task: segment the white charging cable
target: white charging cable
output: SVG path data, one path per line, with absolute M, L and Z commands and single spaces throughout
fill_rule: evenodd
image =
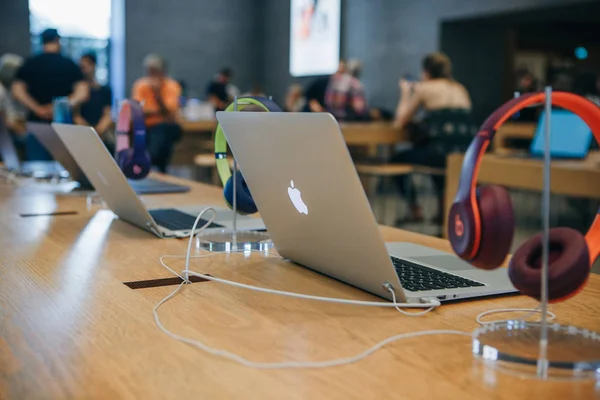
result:
M 191 256 L 191 250 L 194 236 L 202 231 L 213 222 L 216 216 L 216 211 L 212 208 L 206 208 L 199 214 L 194 223 L 191 234 L 188 243 L 188 247 L 185 260 L 185 269 L 182 273 L 184 281 L 189 281 L 189 275 L 190 275 L 236 287 L 255 291 L 270 294 L 317 301 L 343 304 L 382 307 L 395 307 L 399 311 L 407 315 L 421 315 L 441 305 L 440 300 L 433 298 L 421 303 L 397 303 L 395 293 L 391 285 L 387 284 L 383 287 L 390 292 L 394 302 L 381 302 L 363 301 L 316 296 L 278 290 L 249 285 L 214 277 L 212 276 L 195 272 L 189 270 L 189 264 Z M 207 211 L 211 211 L 213 215 L 203 226 L 196 231 L 197 225 Z M 398 308 L 428 308 L 422 313 L 412 314 Z M 161 262 L 170 272 L 176 273 L 162 262 Z M 219 252 L 222 254 L 227 252 Z M 167 257 L 163 256 L 163 259 Z
M 443 334 L 454 335 L 471 336 L 471 333 L 455 330 L 430 330 L 398 334 L 383 340 L 366 350 L 354 356 L 323 361 L 255 362 L 228 351 L 211 347 L 200 341 L 184 337 L 171 332 L 161 323 L 158 313 L 160 307 L 175 296 L 189 281 L 190 275 L 236 287 L 263 293 L 316 301 L 341 304 L 377 307 L 393 307 L 401 313 L 410 316 L 421 316 L 440 306 L 439 300 L 432 298 L 428 298 L 425 303 L 396 303 L 396 294 L 392 286 L 388 284 L 383 286 L 391 293 L 393 302 L 383 302 L 363 301 L 316 296 L 265 288 L 255 286 L 227 280 L 191 271 L 189 267 L 190 258 L 206 258 L 221 254 L 230 254 L 226 252 L 217 252 L 196 256 L 191 256 L 192 241 L 196 234 L 201 232 L 214 221 L 217 212 L 212 208 L 206 208 L 197 216 L 191 231 L 186 255 L 164 255 L 160 257 L 160 264 L 175 275 L 182 279 L 182 283 L 171 293 L 163 299 L 154 307 L 153 312 L 155 322 L 160 330 L 171 338 L 196 347 L 210 354 L 225 358 L 251 368 L 260 369 L 315 368 L 323 368 L 343 365 L 352 363 L 362 360 L 388 344 L 404 339 L 422 336 Z M 177 273 L 163 261 L 167 258 L 185 258 L 185 267 L 181 275 Z M 539 310 L 531 309 L 500 309 L 487 311 L 478 315 L 477 322 L 483 325 L 493 322 L 482 322 L 481 318 L 490 314 L 503 312 L 522 311 L 540 312 Z M 212 217 L 200 228 L 196 230 L 197 225 L 207 211 L 212 211 Z M 423 308 L 429 307 L 421 312 L 409 313 L 401 308 Z M 239 253 L 246 253 L 249 251 L 245 250 Z M 552 318 L 556 317 L 552 313 Z

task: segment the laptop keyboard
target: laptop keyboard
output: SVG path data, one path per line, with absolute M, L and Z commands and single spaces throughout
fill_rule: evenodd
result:
M 404 289 L 415 292 L 422 291 L 473 287 L 486 286 L 482 283 L 478 282 L 430 268 L 421 265 L 415 264 L 393 257 L 391 257 L 395 270 Z
M 187 214 L 175 209 L 156 209 L 148 211 L 157 224 L 158 225 L 170 230 L 174 231 L 191 230 L 195 221 L 196 217 Z M 199 228 L 206 224 L 209 221 L 201 219 L 198 223 L 197 228 Z M 206 228 L 217 228 L 222 226 L 218 224 L 212 223 Z

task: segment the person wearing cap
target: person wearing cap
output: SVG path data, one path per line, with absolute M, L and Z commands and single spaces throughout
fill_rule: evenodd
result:
M 74 108 L 86 101 L 89 94 L 89 89 L 79 68 L 73 61 L 61 54 L 60 37 L 56 29 L 47 29 L 41 35 L 43 49 L 41 53 L 27 59 L 17 73 L 16 78 L 12 85 L 12 93 L 15 99 L 26 107 L 29 111 L 28 120 L 33 121 L 51 122 L 53 117 L 52 100 L 56 97 L 68 97 L 70 106 Z M 28 135 L 26 149 L 26 159 L 31 160 L 51 160 L 51 156 L 45 149 L 32 135 Z
M 146 76 L 137 80 L 133 85 L 132 94 L 133 99 L 141 103 L 144 111 L 147 136 L 147 148 L 153 164 L 161 172 L 165 172 L 171 157 L 174 145 L 181 137 L 182 132 L 177 120 L 179 116 L 179 104 L 181 93 L 181 87 L 177 81 L 167 76 L 167 68 L 166 61 L 161 57 L 155 54 L 149 54 L 144 60 L 143 64 L 146 70 Z

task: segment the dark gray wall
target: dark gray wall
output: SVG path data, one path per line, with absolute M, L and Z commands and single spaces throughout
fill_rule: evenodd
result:
M 398 80 L 403 74 L 408 73 L 418 76 L 422 57 L 427 53 L 440 49 L 440 28 L 442 21 L 540 7 L 582 3 L 590 0 L 428 0 L 424 1 L 406 0 L 344 0 L 342 16 L 342 56 L 346 58 L 360 58 L 364 65 L 363 80 L 366 84 L 371 104 L 375 106 L 393 108 L 398 100 Z M 267 61 L 265 68 L 265 76 L 269 78 L 266 85 L 266 91 L 279 99 L 283 97 L 286 89 L 293 80 L 289 74 L 289 20 L 290 6 L 288 0 L 266 0 L 264 4 L 268 22 L 265 53 Z M 496 40 L 494 32 L 487 32 L 490 39 Z M 469 38 L 465 38 L 465 46 L 469 45 Z
M 205 86 L 215 73 L 223 66 L 229 66 L 235 69 L 234 83 L 243 91 L 249 90 L 253 83 L 258 80 L 263 63 L 262 42 L 263 33 L 261 25 L 262 17 L 256 1 L 238 0 L 126 0 L 125 8 L 126 50 L 126 82 L 128 94 L 134 80 L 143 74 L 142 61 L 146 54 L 155 52 L 165 57 L 169 63 L 170 74 L 177 79 L 182 79 L 199 95 L 203 94 Z
M 29 13 L 28 0 L 0 0 L 0 55 L 7 53 L 15 53 L 24 56 L 29 55 L 30 49 L 29 18 Z
M 509 69 L 507 60 L 512 60 L 511 53 L 515 50 L 510 48 L 511 33 L 503 25 L 475 23 L 445 23 L 443 27 L 440 47 L 453 61 L 453 70 L 455 79 L 463 84 L 468 88 L 473 104 L 472 110 L 474 121 L 481 123 L 494 110 L 507 99 L 510 94 L 505 93 L 505 87 L 510 84 L 505 77 Z

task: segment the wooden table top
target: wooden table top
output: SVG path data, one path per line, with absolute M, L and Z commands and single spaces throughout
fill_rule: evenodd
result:
M 478 178 L 480 182 L 497 184 L 509 187 L 535 190 L 540 191 L 543 186 L 543 160 L 534 158 L 506 156 L 502 156 L 491 154 L 485 154 L 481 164 Z M 589 152 L 588 158 L 581 160 L 552 160 L 551 167 L 551 188 L 553 193 L 565 195 L 600 198 L 600 157 L 600 151 Z M 450 154 L 448 158 L 448 164 L 458 165 L 462 166 L 463 154 Z
M 217 125 L 217 120 L 210 120 L 192 121 L 183 119 L 185 120 L 180 121 L 179 124 L 184 132 L 205 132 L 209 131 L 211 132 L 215 130 Z
M 340 127 L 344 136 L 346 143 L 353 146 L 388 145 L 405 141 L 408 139 L 404 131 L 396 129 L 389 123 L 372 122 L 374 123 L 341 123 Z M 212 131 L 216 130 L 216 121 L 212 120 L 200 121 L 191 121 L 184 120 L 180 124 L 184 132 L 190 133 L 194 133 Z
M 470 338 L 459 336 L 431 336 L 404 340 L 388 346 L 360 362 L 345 366 L 318 370 L 253 370 L 207 354 L 165 336 L 155 325 L 151 312 L 155 304 L 173 290 L 174 286 L 132 290 L 122 282 L 170 277 L 157 260 L 163 254 L 184 254 L 186 246 L 185 240 L 160 239 L 115 218 L 110 211 L 86 206 L 85 198 L 68 195 L 58 196 L 26 188 L 16 188 L 0 184 L 0 386 L 0 399 L 242 399 L 377 399 L 469 399 L 598 398 L 594 382 L 544 382 L 525 380 L 486 369 L 472 358 Z M 483 311 L 500 307 L 535 307 L 534 300 L 516 296 L 448 304 L 423 317 L 409 318 L 393 310 L 329 304 L 258 294 L 207 281 L 186 286 L 182 293 L 160 309 L 161 320 L 170 330 L 257 361 L 320 360 L 351 356 L 392 335 L 429 329 L 456 329 L 470 332 L 476 327 L 475 316 Z M 228 279 L 266 287 L 310 294 L 371 300 L 373 296 L 279 259 L 220 255 L 192 261 L 192 269 Z M 600 331 L 599 307 L 600 281 L 594 275 L 586 289 L 571 301 L 551 306 L 560 321 Z M 195 183 L 188 194 L 143 196 L 147 206 L 222 203 L 220 189 Z M 409 241 L 449 251 L 447 241 L 391 228 L 382 228 L 386 241 Z M 21 217 L 19 213 L 77 211 L 77 215 Z M 168 261 L 177 271 L 183 268 L 182 260 Z

